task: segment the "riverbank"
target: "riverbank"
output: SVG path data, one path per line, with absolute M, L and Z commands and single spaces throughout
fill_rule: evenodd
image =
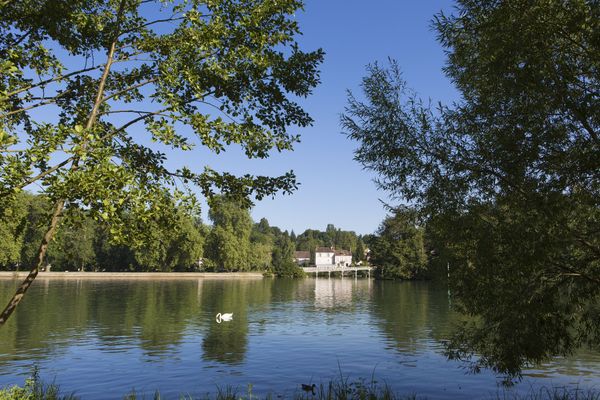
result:
M 229 273 L 225 272 L 220 273 L 210 272 L 40 272 L 36 279 L 89 279 L 94 280 L 98 279 L 125 280 L 154 280 L 177 279 L 241 279 L 262 279 L 264 275 L 260 272 L 233 272 Z M 0 279 L 23 279 L 28 275 L 29 271 L 0 271 Z
M 216 393 L 207 393 L 199 397 L 192 396 L 188 393 L 179 395 L 178 399 L 193 400 L 271 400 L 276 397 L 294 400 L 415 400 L 428 398 L 414 393 L 408 394 L 401 394 L 393 392 L 387 385 L 381 385 L 372 379 L 348 382 L 347 378 L 342 377 L 323 384 L 301 385 L 294 392 L 289 392 L 286 396 L 274 394 L 263 396 L 253 394 L 252 385 L 248 384 L 246 390 L 229 386 L 222 388 L 218 388 Z M 541 387 L 536 389 L 532 388 L 525 394 L 512 393 L 509 388 L 499 389 L 495 394 L 489 393 L 470 398 L 489 400 L 600 400 L 600 392 L 595 389 L 582 390 L 576 386 L 566 387 Z M 68 394 L 62 394 L 59 386 L 55 384 L 46 384 L 40 381 L 36 370 L 33 376 L 27 379 L 22 387 L 16 386 L 0 387 L 0 400 L 84 400 L 74 393 Z M 168 399 L 156 391 L 152 395 L 139 394 L 134 390 L 120 398 L 127 400 L 137 400 L 151 398 L 158 400 Z

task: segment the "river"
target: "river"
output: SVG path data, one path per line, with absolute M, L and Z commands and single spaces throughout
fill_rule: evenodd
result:
M 41 279 L 35 283 L 7 325 L 0 330 L 0 386 L 22 383 L 36 366 L 43 381 L 57 383 L 64 394 L 74 392 L 83 399 L 121 398 L 133 390 L 150 398 L 157 389 L 165 398 L 177 398 L 181 394 L 200 396 L 230 387 L 245 395 L 250 384 L 255 395 L 275 394 L 289 397 L 298 392 L 301 383 L 326 383 L 341 376 L 351 382 L 362 378 L 368 382 L 374 377 L 380 385 L 386 384 L 399 394 L 413 393 L 432 399 L 469 398 L 491 398 L 504 391 L 523 392 L 542 386 L 577 385 L 581 388 L 600 388 L 600 354 L 584 351 L 569 359 L 559 359 L 526 372 L 522 382 L 509 389 L 502 388 L 499 377 L 488 371 L 473 375 L 459 362 L 445 360 L 442 345 L 458 315 L 452 312 L 447 290 L 444 286 L 425 282 L 382 282 L 364 279 L 324 278 L 299 280 L 269 279 L 189 280 L 137 280 Z M 12 280 L 0 280 L 0 300 L 4 306 L 18 282 Z M 216 323 L 215 314 L 233 312 L 233 321 Z

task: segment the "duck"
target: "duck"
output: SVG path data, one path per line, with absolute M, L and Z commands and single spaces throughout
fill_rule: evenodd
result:
M 231 321 L 233 317 L 233 313 L 218 313 L 216 316 L 216 322 L 220 324 L 223 321 Z
M 311 392 L 313 396 L 314 394 L 315 396 L 315 391 L 316 385 L 314 384 L 311 385 L 307 384 L 301 384 L 301 387 L 303 391 L 307 392 Z

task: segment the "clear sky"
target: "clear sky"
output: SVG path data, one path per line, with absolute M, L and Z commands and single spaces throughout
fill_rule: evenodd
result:
M 256 222 L 265 216 L 272 225 L 299 233 L 309 228 L 324 230 L 329 222 L 344 230 L 352 230 L 360 234 L 373 233 L 386 214 L 380 199 L 386 199 L 386 194 L 377 190 L 372 180 L 374 176 L 353 160 L 353 151 L 358 146 L 342 134 L 339 120 L 347 101 L 347 89 L 358 94 L 366 65 L 375 61 L 386 63 L 389 56 L 398 60 L 408 84 L 424 98 L 430 98 L 435 101 L 450 102 L 456 98 L 456 92 L 441 70 L 445 60 L 444 54 L 430 26 L 433 16 L 441 10 L 452 12 L 453 3 L 449 0 L 306 0 L 305 10 L 296 14 L 303 35 L 298 38 L 302 49 L 306 51 L 324 48 L 325 60 L 321 67 L 321 83 L 315 90 L 313 95 L 301 103 L 314 119 L 314 126 L 300 130 L 302 142 L 296 145 L 293 152 L 273 153 L 269 159 L 248 160 L 240 149 L 233 146 L 217 156 L 200 147 L 190 152 L 176 154 L 166 149 L 169 167 L 189 166 L 195 171 L 200 171 L 207 165 L 218 171 L 226 171 L 237 174 L 280 175 L 290 170 L 294 171 L 300 184 L 299 189 L 291 196 L 280 195 L 257 203 L 251 213 Z M 52 119 L 56 112 L 44 109 L 39 112 L 43 118 Z M 203 219 L 207 222 L 207 205 L 203 206 Z M 144 129 L 141 123 L 134 129 Z
M 301 131 L 302 139 L 293 152 L 274 154 L 267 160 L 244 162 L 236 155 L 237 160 L 231 159 L 232 154 L 214 159 L 215 163 L 231 162 L 232 171 L 272 174 L 279 174 L 291 169 L 296 173 L 300 186 L 298 191 L 291 196 L 280 196 L 257 203 L 251 214 L 256 221 L 265 216 L 272 225 L 299 233 L 308 228 L 324 230 L 329 222 L 344 230 L 353 230 L 360 234 L 373 233 L 386 214 L 379 199 L 385 199 L 386 194 L 376 190 L 372 174 L 364 170 L 353 158 L 353 150 L 358 146 L 341 133 L 339 118 L 346 104 L 346 89 L 357 92 L 367 64 L 376 61 L 385 62 L 389 56 L 398 60 L 408 84 L 422 96 L 436 101 L 449 102 L 456 98 L 456 92 L 441 70 L 445 60 L 443 50 L 436 40 L 436 35 L 430 27 L 432 16 L 441 10 L 452 11 L 452 2 L 445 0 L 377 0 L 373 1 L 343 0 L 306 0 L 305 11 L 297 15 L 303 35 L 300 42 L 304 50 L 323 48 L 326 54 L 321 70 L 321 84 L 303 105 L 315 120 L 314 126 Z

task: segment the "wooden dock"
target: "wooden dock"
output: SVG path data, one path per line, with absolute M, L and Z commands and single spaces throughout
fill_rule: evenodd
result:
M 354 273 L 355 279 L 358 275 L 358 271 L 368 271 L 368 277 L 370 278 L 373 267 L 365 266 L 335 266 L 334 265 L 330 266 L 303 267 L 302 267 L 305 273 L 310 274 L 314 273 L 316 278 L 320 274 L 327 273 L 329 278 L 332 272 L 341 272 L 343 278 L 345 273 Z

